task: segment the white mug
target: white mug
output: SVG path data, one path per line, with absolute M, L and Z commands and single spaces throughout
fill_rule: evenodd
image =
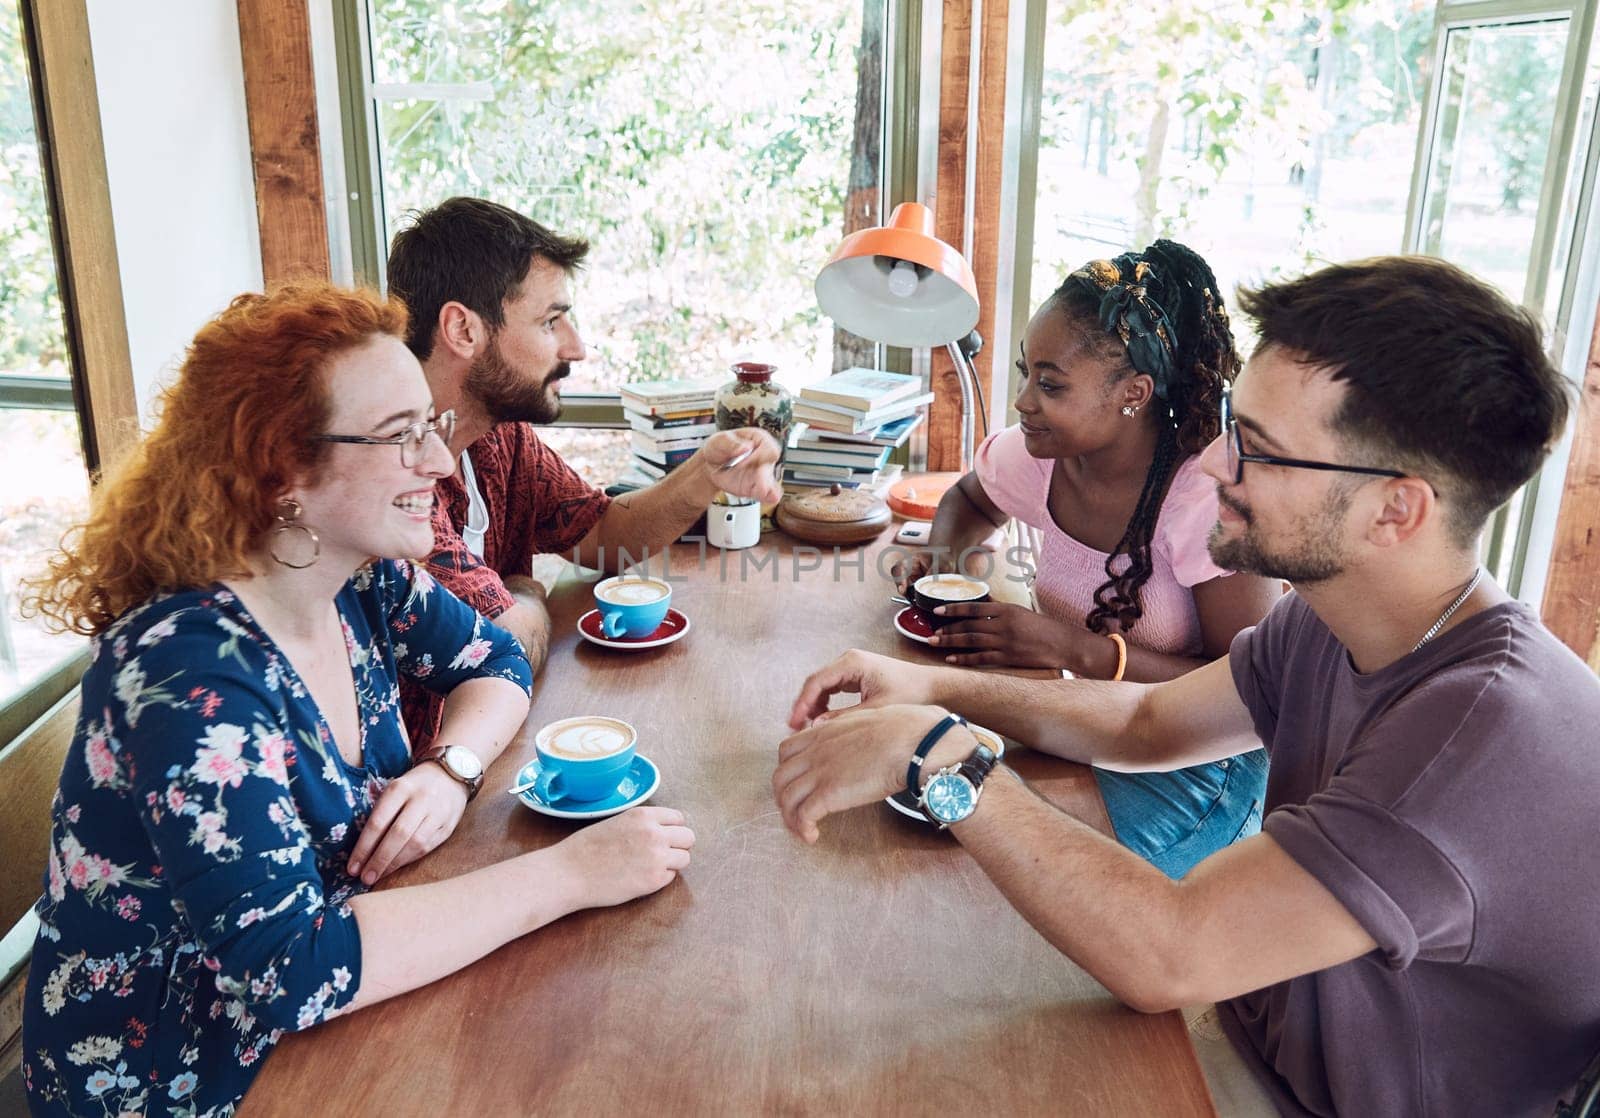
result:
M 711 545 L 725 550 L 754 547 L 760 540 L 761 510 L 759 502 L 745 499 L 724 497 L 712 502 L 707 511 L 707 540 Z

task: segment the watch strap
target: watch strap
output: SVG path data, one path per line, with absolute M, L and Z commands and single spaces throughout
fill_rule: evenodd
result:
M 483 774 L 481 770 L 476 779 L 464 777 L 449 765 L 444 759 L 448 745 L 435 744 L 415 759 L 413 767 L 427 763 L 435 763 L 449 776 L 467 789 L 469 802 L 477 795 L 483 782 Z
M 999 761 L 998 755 L 986 745 L 980 743 L 974 753 L 957 769 L 972 782 L 975 788 L 981 788 L 984 781 Z
M 921 801 L 921 783 L 919 779 L 924 762 L 932 749 L 947 732 L 956 725 L 966 725 L 966 719 L 955 714 L 948 714 L 927 732 L 914 751 L 909 763 L 906 778 L 906 792 L 913 802 Z

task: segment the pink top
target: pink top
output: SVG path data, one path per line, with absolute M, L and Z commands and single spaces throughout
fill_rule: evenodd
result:
M 1212 563 L 1205 542 L 1217 520 L 1216 484 L 1201 472 L 1197 455 L 1179 464 L 1159 514 L 1152 542 L 1153 572 L 1140 591 L 1143 614 L 1128 635 L 1131 642 L 1155 652 L 1196 657 L 1203 652 L 1201 626 L 1191 587 L 1230 573 Z M 1034 589 L 1041 613 L 1056 619 L 1082 624 L 1093 607 L 1093 593 L 1106 579 L 1107 553 L 1091 548 L 1059 529 L 1047 509 L 1053 459 L 1036 459 L 1027 452 L 1020 427 L 1009 427 L 985 439 L 976 454 L 974 471 L 988 496 L 1004 513 L 1038 530 L 1041 539 Z M 1116 569 L 1122 570 L 1129 560 L 1123 556 Z

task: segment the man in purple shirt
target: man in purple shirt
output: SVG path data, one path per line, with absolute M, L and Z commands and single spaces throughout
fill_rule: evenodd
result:
M 1215 1001 L 1225 1029 L 1286 1114 L 1544 1115 L 1600 1047 L 1600 812 L 1600 680 L 1478 567 L 1477 546 L 1486 518 L 1535 472 L 1566 423 L 1569 388 L 1544 354 L 1538 324 L 1487 286 L 1436 259 L 1390 257 L 1332 268 L 1241 296 L 1262 340 L 1224 408 L 1225 430 L 1201 459 L 1218 486 L 1222 511 L 1208 542 L 1218 564 L 1292 581 L 1295 591 L 1235 641 L 1230 656 L 1162 685 L 1033 680 L 901 663 L 853 651 L 805 681 L 772 783 L 790 829 L 814 843 L 823 817 L 917 783 L 927 811 L 957 836 L 1033 926 L 1130 1006 L 1150 1012 Z M 1217 852 L 1176 883 L 995 766 L 950 709 L 1041 751 L 1118 770 L 1163 770 L 1227 758 L 1264 743 L 1271 757 L 1263 833 Z M 832 694 L 860 693 L 861 707 L 824 716 Z

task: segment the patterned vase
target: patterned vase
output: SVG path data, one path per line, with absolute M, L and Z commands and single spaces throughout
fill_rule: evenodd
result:
M 791 395 L 772 379 L 776 366 L 752 362 L 742 362 L 731 366 L 735 379 L 718 388 L 715 398 L 715 422 L 719 431 L 753 426 L 767 431 L 778 443 L 780 450 L 786 448 L 793 415 L 793 403 Z

